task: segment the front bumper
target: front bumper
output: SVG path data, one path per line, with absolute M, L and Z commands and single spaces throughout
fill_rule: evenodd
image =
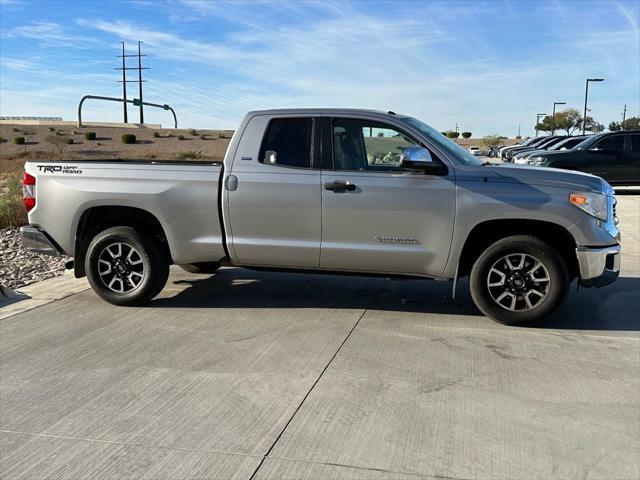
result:
M 621 261 L 621 247 L 618 245 L 602 248 L 578 247 L 576 251 L 580 274 L 580 285 L 587 287 L 601 287 L 612 283 L 618 278 Z
M 52 256 L 61 256 L 62 251 L 48 235 L 37 227 L 37 226 L 22 226 L 20 229 L 22 244 L 26 250 L 41 254 Z

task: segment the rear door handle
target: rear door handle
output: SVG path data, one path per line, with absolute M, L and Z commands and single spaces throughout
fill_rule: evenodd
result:
M 357 187 L 356 185 L 347 181 L 337 180 L 333 182 L 324 183 L 324 189 L 336 192 L 345 191 L 355 191 Z

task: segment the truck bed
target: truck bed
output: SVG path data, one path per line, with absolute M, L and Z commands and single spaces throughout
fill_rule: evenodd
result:
M 25 166 L 26 172 L 36 178 L 37 200 L 36 206 L 30 213 L 30 222 L 42 226 L 59 246 L 68 254 L 73 255 L 77 230 L 83 216 L 94 209 L 112 206 L 135 208 L 150 212 L 158 221 L 164 230 L 173 262 L 177 264 L 219 260 L 225 256 L 219 209 L 219 188 L 222 164 L 209 161 L 82 160 L 67 161 L 28 161 Z

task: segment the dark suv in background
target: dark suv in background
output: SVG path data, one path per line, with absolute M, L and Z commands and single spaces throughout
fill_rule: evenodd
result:
M 625 130 L 627 131 L 604 133 L 591 136 L 570 150 L 562 151 L 549 151 L 540 154 L 530 160 L 531 165 L 559 168 L 587 172 L 603 178 L 612 185 L 640 185 L 640 130 Z

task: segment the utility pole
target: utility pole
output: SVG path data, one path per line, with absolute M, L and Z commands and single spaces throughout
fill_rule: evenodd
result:
M 122 55 L 118 56 L 122 58 L 122 67 L 115 70 L 122 70 L 122 79 L 121 83 L 123 84 L 123 104 L 124 124 L 128 123 L 127 103 L 126 82 L 126 76 L 125 51 L 125 41 L 121 42 L 122 46 Z
M 147 67 L 142 67 L 141 61 L 141 57 L 146 56 L 141 54 L 141 42 L 138 41 L 138 54 L 124 54 L 124 41 L 123 44 L 123 52 L 122 56 L 123 60 L 123 66 L 115 70 L 123 69 L 123 80 L 119 81 L 125 85 L 128 83 L 139 83 L 139 98 L 134 100 L 134 105 L 139 106 L 140 112 L 140 124 L 144 123 L 143 102 L 143 84 L 147 81 L 142 79 L 142 70 L 150 69 Z M 125 57 L 138 57 L 138 67 L 125 67 Z M 138 80 L 126 80 L 125 75 L 125 70 L 138 70 Z M 123 92 L 125 92 L 125 124 L 126 122 L 126 87 L 123 87 Z
M 627 106 L 625 103 L 622 118 L 622 128 L 624 131 L 624 123 L 626 119 Z
M 143 95 L 142 76 L 141 53 L 141 43 L 142 42 L 138 41 L 138 75 L 139 89 L 140 111 L 140 123 L 142 124 L 144 123 L 143 110 Z
M 521 138 L 521 124 L 519 121 L 518 126 L 518 137 Z

